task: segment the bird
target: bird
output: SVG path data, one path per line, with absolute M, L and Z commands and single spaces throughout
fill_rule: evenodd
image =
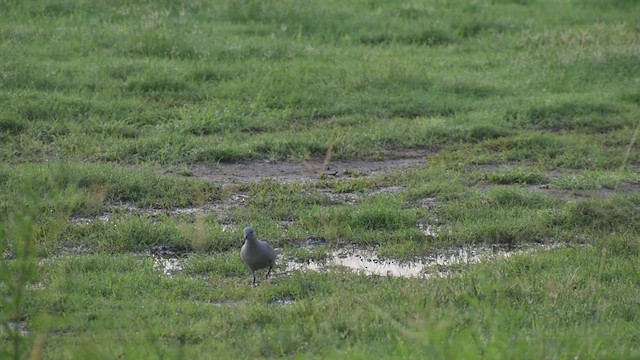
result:
M 246 227 L 244 230 L 244 244 L 241 249 L 240 256 L 243 262 L 249 266 L 253 279 L 253 285 L 256 285 L 256 278 L 255 271 L 261 269 L 269 267 L 265 279 L 269 276 L 274 265 L 277 255 L 283 251 L 279 248 L 274 249 L 268 242 L 257 239 L 256 231 L 251 227 Z

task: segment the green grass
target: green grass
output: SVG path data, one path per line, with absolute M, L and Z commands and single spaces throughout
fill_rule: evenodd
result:
M 321 155 L 332 144 L 338 157 L 374 154 L 390 145 L 439 147 L 460 142 L 477 142 L 513 134 L 513 129 L 568 131 L 591 137 L 634 126 L 637 88 L 629 74 L 637 73 L 636 30 L 625 6 L 602 9 L 596 5 L 544 2 L 527 5 L 496 3 L 485 6 L 452 0 L 434 5 L 370 3 L 337 4 L 327 3 L 304 6 L 293 3 L 215 3 L 194 2 L 182 8 L 171 3 L 101 6 L 79 2 L 34 6 L 5 4 L 7 20 L 0 30 L 5 41 L 3 70 L 4 105 L 0 118 L 4 146 L 0 156 L 7 161 L 20 159 L 67 158 L 134 163 L 144 162 L 167 163 L 230 161 L 268 156 L 279 159 Z M 541 9 L 558 14 L 571 14 L 572 20 L 555 18 Z M 538 22 L 528 21 L 538 13 Z
M 438 358 L 480 358 L 485 356 L 538 358 L 552 354 L 562 358 L 578 353 L 594 357 L 633 357 L 637 355 L 637 332 L 633 331 L 638 315 L 637 241 L 630 237 L 619 237 L 602 247 L 565 249 L 535 256 L 522 256 L 479 267 L 458 277 L 431 281 L 373 278 L 343 274 L 296 273 L 275 279 L 255 289 L 247 286 L 246 272 L 237 258 L 225 255 L 193 259 L 188 274 L 201 274 L 205 277 L 183 275 L 167 278 L 155 272 L 149 259 L 131 255 L 93 255 L 61 259 L 41 270 L 46 289 L 31 290 L 28 303 L 29 327 L 54 334 L 57 341 L 48 342 L 44 355 L 59 357 L 71 349 L 79 349 L 67 356 L 112 355 L 185 357 L 237 353 L 242 357 L 283 356 L 357 357 L 378 356 L 389 358 L 423 356 Z M 294 304 L 282 306 L 274 302 L 280 299 L 294 299 Z M 223 341 L 208 341 L 219 337 Z
M 638 358 L 638 256 L 640 232 L 640 141 L 639 137 L 640 75 L 639 6 L 635 1 L 457 0 L 402 2 L 376 0 L 303 2 L 289 0 L 100 2 L 80 0 L 0 2 L 0 289 L 0 356 L 4 358 L 251 358 L 280 356 L 306 358 Z M 288 272 L 250 288 L 247 270 L 238 257 L 242 227 L 249 225 L 299 261 L 325 257 L 332 247 L 351 245 L 376 248 L 379 254 L 408 260 L 444 248 L 473 244 L 565 243 L 572 246 L 463 267 L 454 277 L 425 280 L 363 276 L 347 272 Z M 426 155 L 417 166 L 376 174 L 350 169 L 337 178 L 325 174 L 317 182 L 259 179 L 246 183 L 227 183 L 198 176 L 198 166 L 214 171 L 227 163 L 322 161 L 328 153 L 332 161 L 382 160 L 413 152 Z M 147 250 L 163 243 L 187 250 L 183 270 L 168 278 L 155 269 Z M 308 238 L 325 240 L 322 247 L 309 250 L 296 246 Z M 420 227 L 431 225 L 438 234 L 426 236 Z
M 13 198 L 26 189 L 32 189 L 44 194 L 60 188 L 64 189 L 73 188 L 83 192 L 84 197 L 98 196 L 97 203 L 125 203 L 130 202 L 139 206 L 169 207 L 174 206 L 185 206 L 220 198 L 220 188 L 214 184 L 192 179 L 176 178 L 159 175 L 151 169 L 128 169 L 108 164 L 71 163 L 67 164 L 24 164 L 13 166 L 3 166 L 0 170 L 0 177 L 3 193 L 9 193 Z M 78 216 L 92 209 L 74 208 L 72 212 Z

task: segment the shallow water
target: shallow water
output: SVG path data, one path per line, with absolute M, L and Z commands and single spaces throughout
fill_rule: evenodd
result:
M 475 263 L 508 257 L 517 254 L 529 253 L 535 251 L 549 249 L 560 246 L 560 244 L 526 244 L 517 246 L 484 245 L 476 246 L 465 246 L 458 248 L 442 250 L 431 256 L 417 257 L 410 261 L 400 261 L 392 259 L 378 257 L 373 249 L 349 248 L 343 248 L 330 252 L 326 259 L 301 262 L 285 258 L 286 271 L 298 270 L 303 271 L 326 271 L 336 267 L 341 267 L 368 275 L 407 277 L 430 277 L 436 275 L 443 276 L 449 273 L 446 268 L 454 265 Z
M 184 260 L 177 258 L 169 258 L 157 256 L 153 256 L 153 261 L 154 261 L 153 265 L 155 270 L 162 272 L 164 275 L 171 276 L 183 270 L 183 266 L 182 261 Z
M 7 326 L 11 329 L 11 331 L 17 332 L 20 336 L 28 336 L 31 332 L 31 331 L 27 326 L 26 321 L 22 320 L 14 321 L 13 320 L 7 322 Z M 4 328 L 0 327 L 0 336 L 5 336 L 4 332 L 6 332 Z
M 449 274 L 449 268 L 455 265 L 477 263 L 507 258 L 513 255 L 529 253 L 565 246 L 556 242 L 551 244 L 524 244 L 515 246 L 499 245 L 470 245 L 454 248 L 440 250 L 434 254 L 415 258 L 409 261 L 401 261 L 390 258 L 382 258 L 377 255 L 374 249 L 367 249 L 351 246 L 330 251 L 325 259 L 317 260 L 297 261 L 286 256 L 279 257 L 274 272 L 275 276 L 282 273 L 282 264 L 284 264 L 284 273 L 295 271 L 314 271 L 325 272 L 338 268 L 342 268 L 367 275 L 388 276 L 414 278 L 428 278 L 434 276 L 445 276 Z M 167 276 L 171 276 L 183 270 L 183 262 L 187 259 L 181 258 L 152 255 L 154 269 Z

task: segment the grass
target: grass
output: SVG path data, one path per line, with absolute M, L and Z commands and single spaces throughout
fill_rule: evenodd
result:
M 616 244 L 600 248 L 573 248 L 534 257 L 516 257 L 496 264 L 484 265 L 458 278 L 438 279 L 416 286 L 417 280 L 370 278 L 348 274 L 297 274 L 274 280 L 253 290 L 238 280 L 247 274 L 235 257 L 219 256 L 190 259 L 194 264 L 189 273 L 212 275 L 206 278 L 183 275 L 167 278 L 155 272 L 149 259 L 126 254 L 113 256 L 95 255 L 56 261 L 45 272 L 46 289 L 34 290 L 28 308 L 40 310 L 29 314 L 29 326 L 52 332 L 58 341 L 47 344 L 46 356 L 78 348 L 77 356 L 108 354 L 139 356 L 200 356 L 204 353 L 242 353 L 241 357 L 294 356 L 348 357 L 353 356 L 411 357 L 417 354 L 439 358 L 480 357 L 486 356 L 535 358 L 552 354 L 563 357 L 580 352 L 595 357 L 633 357 L 637 333 L 632 330 L 637 319 L 637 243 L 631 237 L 617 237 Z M 284 298 L 296 299 L 293 305 L 281 306 L 274 302 Z M 221 337 L 229 341 L 207 341 L 212 337 Z M 139 344 L 148 344 L 144 355 Z M 613 250 L 617 246 L 626 250 Z
M 449 1 L 399 2 L 191 1 L 94 2 L 79 0 L 0 2 L 0 242 L 0 287 L 5 294 L 0 305 L 0 358 L 199 358 L 214 357 L 387 358 L 632 358 L 640 356 L 637 331 L 638 281 L 640 153 L 638 135 L 640 56 L 637 3 L 630 1 Z M 325 257 L 328 248 L 346 245 L 373 247 L 392 258 L 411 259 L 448 247 L 475 244 L 565 243 L 568 247 L 462 267 L 453 277 L 424 280 L 365 276 L 343 271 L 325 273 L 293 271 L 249 288 L 246 268 L 237 257 L 242 227 L 249 225 L 299 261 Z M 415 152 L 425 158 L 418 166 L 379 173 L 349 169 L 335 177 L 325 174 L 316 181 L 277 181 L 258 177 L 238 183 L 201 177 L 198 167 L 222 172 L 226 163 L 289 162 L 384 160 Z M 157 244 L 186 249 L 183 270 L 168 278 L 156 270 L 147 252 Z M 322 246 L 309 250 L 297 246 L 308 239 L 323 239 Z M 437 235 L 424 235 L 422 226 L 433 226 Z

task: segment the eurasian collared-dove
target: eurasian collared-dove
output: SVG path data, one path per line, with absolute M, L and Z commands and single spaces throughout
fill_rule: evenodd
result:
M 243 262 L 249 266 L 253 279 L 253 284 L 256 284 L 255 270 L 263 269 L 268 267 L 268 271 L 265 278 L 268 277 L 274 265 L 275 261 L 277 255 L 282 252 L 282 249 L 274 249 L 269 243 L 257 239 L 256 233 L 254 229 L 250 227 L 246 227 L 244 230 L 244 244 L 241 249 L 240 255 Z

